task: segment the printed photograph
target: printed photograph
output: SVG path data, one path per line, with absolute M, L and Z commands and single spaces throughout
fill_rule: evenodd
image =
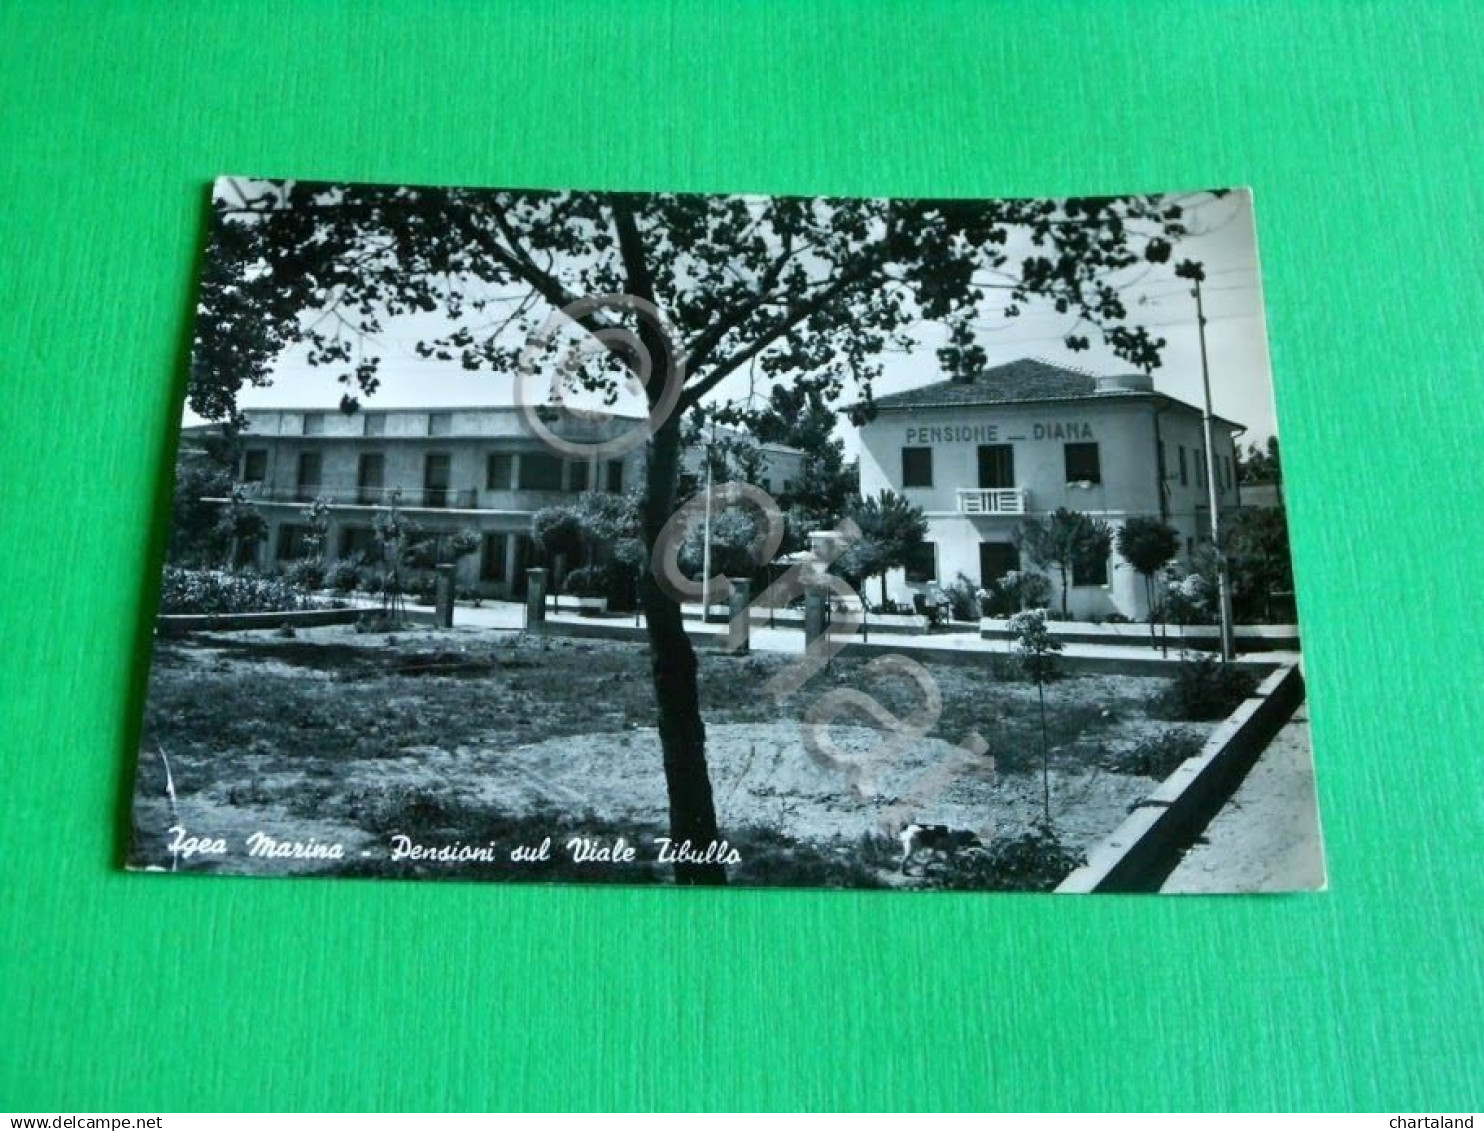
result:
M 1202 893 L 1322 890 L 1325 875 L 1252 198 L 1245 189 L 1060 199 L 871 199 L 408 187 L 222 177 L 213 186 L 177 455 L 134 785 L 130 869 L 268 876 L 964 891 Z

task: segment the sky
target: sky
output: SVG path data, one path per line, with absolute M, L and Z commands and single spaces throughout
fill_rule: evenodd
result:
M 1248 427 L 1240 442 L 1262 444 L 1276 429 L 1251 195 L 1243 190 L 1193 206 L 1185 217 L 1192 234 L 1177 243 L 1169 263 L 1134 267 L 1121 280 L 1132 324 L 1142 324 L 1167 341 L 1161 366 L 1152 374 L 1156 390 L 1198 406 L 1202 401 L 1200 350 L 1194 299 L 1188 283 L 1173 276 L 1173 264 L 1190 257 L 1205 264 L 1204 297 L 1213 404 L 1217 414 Z M 418 357 L 413 343 L 445 328 L 425 315 L 389 321 L 372 348 L 381 354 L 381 388 L 366 404 L 373 407 L 496 406 L 514 404 L 514 384 L 508 375 L 463 370 L 459 364 Z M 1092 349 L 1070 352 L 1061 343 L 1075 319 L 1032 300 L 1017 317 L 986 316 L 978 325 L 990 367 L 1029 356 L 1099 374 L 1125 373 L 1131 370 L 1092 334 Z M 303 348 L 289 348 L 277 359 L 271 386 L 243 390 L 239 407 L 335 407 L 345 390 L 328 370 L 309 366 Z M 938 326 L 925 324 L 916 331 L 916 348 L 884 357 L 882 377 L 874 385 L 877 396 L 943 380 L 935 353 L 945 338 Z M 746 397 L 749 378 L 740 371 L 727 379 L 707 399 L 712 402 Z M 617 411 L 643 416 L 641 400 L 634 396 L 620 399 Z M 853 450 L 851 430 L 842 422 L 842 435 Z M 185 424 L 200 422 L 187 410 Z

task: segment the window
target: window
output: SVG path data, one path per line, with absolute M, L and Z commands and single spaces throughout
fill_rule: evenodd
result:
M 266 479 L 267 457 L 267 451 L 263 449 L 249 449 L 244 453 L 242 478 L 244 482 L 255 483 L 261 483 Z
M 623 463 L 619 460 L 612 460 L 607 463 L 606 470 L 606 490 L 610 493 L 620 493 L 623 489 Z
M 298 457 L 297 466 L 297 485 L 299 498 L 306 501 L 311 500 L 316 496 L 321 483 L 322 471 L 322 458 L 319 452 L 301 452 Z
M 486 490 L 511 490 L 514 485 L 514 457 L 512 453 L 504 452 L 490 452 L 487 457 Z
M 932 449 L 928 447 L 903 447 L 902 452 L 902 484 L 904 488 L 919 487 L 931 487 L 933 483 L 933 472 Z
M 787 495 L 792 492 L 794 487 L 794 481 L 791 479 L 785 478 L 782 482 L 781 494 Z
M 364 436 L 384 436 L 386 429 L 386 418 L 385 413 L 366 413 L 363 417 Z
M 305 542 L 310 530 L 306 525 L 292 524 L 283 524 L 278 530 L 276 549 L 276 560 L 281 561 L 297 560 L 305 556 Z
M 1098 444 L 1094 442 L 1065 443 L 1064 452 L 1066 482 L 1087 482 L 1095 484 L 1101 483 L 1099 450 Z
M 485 533 L 483 540 L 480 575 L 482 581 L 499 583 L 507 580 L 506 565 L 508 541 L 508 535 L 503 533 Z
M 573 492 L 582 492 L 588 490 L 589 472 L 589 463 L 582 461 L 570 461 L 568 465 L 569 471 L 568 489 Z
M 337 556 L 342 559 L 361 557 L 367 560 L 377 560 L 380 556 L 373 529 L 359 525 L 341 528 Z
M 1108 582 L 1108 561 L 1105 555 L 1072 561 L 1071 582 L 1073 586 L 1106 586 Z
M 363 505 L 376 505 L 383 501 L 385 473 L 385 456 L 381 453 L 362 453 L 358 459 L 357 482 L 357 501 Z
M 303 434 L 307 436 L 315 436 L 324 434 L 325 417 L 323 412 L 310 412 L 303 415 Z
M 988 589 L 1010 572 L 1019 570 L 1021 565 L 1018 547 L 1012 542 L 984 542 L 979 544 L 980 586 Z
M 519 486 L 524 490 L 560 491 L 562 486 L 562 461 L 556 456 L 546 452 L 530 452 L 523 454 L 520 461 Z
M 1205 489 L 1205 463 L 1204 454 L 1201 450 L 1197 450 L 1194 454 L 1195 472 L 1196 483 L 1199 488 Z
M 1186 449 L 1183 445 L 1179 445 L 1177 452 L 1179 480 L 1182 485 L 1188 485 L 1188 477 Z
M 430 507 L 441 507 L 449 505 L 450 459 L 448 453 L 428 453 L 425 458 L 424 481 L 424 504 Z
M 428 436 L 448 436 L 452 430 L 452 412 L 430 412 L 428 418 Z
M 978 486 L 983 489 L 1000 489 L 1015 487 L 1014 453 L 1013 444 L 995 444 L 993 445 L 980 445 L 977 450 L 978 476 Z
M 936 564 L 936 544 L 931 542 L 921 542 L 911 547 L 907 555 L 905 568 L 906 580 L 910 583 L 924 583 L 934 581 L 937 575 Z

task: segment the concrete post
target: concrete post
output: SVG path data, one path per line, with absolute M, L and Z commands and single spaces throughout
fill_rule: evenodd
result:
M 727 641 L 728 650 L 735 654 L 744 655 L 750 653 L 750 581 L 745 578 L 731 578 L 729 594 L 729 621 Z
M 540 567 L 527 568 L 526 625 L 529 630 L 538 631 L 544 628 L 546 609 L 546 597 L 548 569 Z
M 435 623 L 438 627 L 451 628 L 453 624 L 453 618 L 455 587 L 454 577 L 456 568 L 454 564 L 440 564 L 435 567 L 436 576 L 435 591 Z
M 805 627 L 806 647 L 825 634 L 827 626 L 827 610 L 828 592 L 822 588 L 812 587 L 805 592 L 805 614 L 804 619 Z

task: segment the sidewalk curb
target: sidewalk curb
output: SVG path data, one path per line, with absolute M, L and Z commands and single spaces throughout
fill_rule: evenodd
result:
M 1195 840 L 1230 798 L 1273 737 L 1304 699 L 1303 679 L 1296 665 L 1285 665 L 1272 672 L 1240 706 L 1210 734 L 1201 751 L 1184 762 L 1149 794 L 1116 831 L 1089 854 L 1088 862 L 1065 879 L 1055 892 L 1071 894 L 1156 891 L 1178 864 L 1182 850 Z

